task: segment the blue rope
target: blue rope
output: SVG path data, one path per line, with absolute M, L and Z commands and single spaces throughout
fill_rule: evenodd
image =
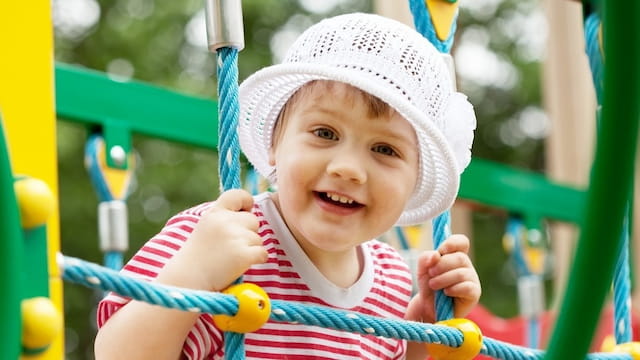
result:
M 121 252 L 117 251 L 109 251 L 104 254 L 104 263 L 106 267 L 115 270 L 119 270 L 122 268 L 123 264 L 123 256 Z
M 72 257 L 64 256 L 61 266 L 64 280 L 91 288 L 114 292 L 133 299 L 170 308 L 193 312 L 234 316 L 238 310 L 238 300 L 233 295 L 180 288 L 145 281 L 125 276 L 111 269 Z M 279 300 L 271 300 L 272 309 L 270 316 L 271 321 L 296 323 L 389 338 L 403 339 L 408 341 L 430 343 L 437 343 L 453 347 L 462 345 L 463 337 L 459 330 L 444 326 L 426 323 L 383 318 L 319 306 Z M 543 359 L 544 351 L 526 348 L 484 337 L 481 353 L 495 358 L 508 360 Z M 632 360 L 630 354 L 594 353 L 586 355 L 585 359 L 598 360 Z
M 512 260 L 514 261 L 516 272 L 519 277 L 531 275 L 531 272 L 525 259 L 524 260 L 522 245 L 523 240 L 521 236 L 521 229 L 523 225 L 522 221 L 515 217 L 510 217 L 507 222 L 507 233 L 513 237 L 513 241 Z
M 451 235 L 450 224 L 450 211 L 445 211 L 433 220 L 433 236 L 434 248 L 438 249 L 441 244 Z M 435 292 L 435 300 L 436 320 L 439 321 L 449 319 L 454 316 L 454 312 L 453 299 L 445 294 L 441 289 Z
M 615 270 L 613 285 L 614 297 L 614 333 L 617 344 L 627 343 L 632 341 L 631 312 L 631 285 L 629 263 L 629 236 L 628 225 L 629 221 L 628 210 L 623 222 L 623 230 L 621 234 L 621 248 L 619 252 Z
M 534 276 L 539 276 L 539 274 L 533 274 L 524 256 L 523 244 L 526 240 L 522 238 L 523 221 L 519 218 L 512 216 L 507 220 L 507 234 L 513 238 L 513 248 L 511 254 L 511 259 L 513 260 L 518 278 L 522 279 L 522 278 Z M 528 315 L 527 320 L 526 335 L 528 348 L 539 348 L 539 340 L 540 326 L 538 317 L 529 317 Z
M 240 188 L 240 164 L 239 160 L 240 150 L 238 136 L 236 131 L 239 115 L 238 92 L 238 70 L 237 66 L 238 56 L 238 50 L 228 47 L 224 47 L 217 50 L 217 66 L 219 106 L 219 172 L 223 191 L 224 190 Z
M 533 348 L 538 348 L 540 343 L 540 337 L 541 327 L 539 319 L 537 318 L 532 318 L 528 319 L 527 326 L 527 331 L 528 347 Z
M 402 250 L 409 250 L 412 248 L 411 247 L 408 240 L 404 230 L 402 227 L 397 226 L 396 228 L 395 226 L 395 232 Z
M 456 28 L 456 18 L 452 23 L 449 38 L 442 42 L 437 35 L 430 16 L 425 0 L 409 0 L 409 6 L 413 17 L 416 30 L 426 38 L 442 53 L 449 53 L 453 44 L 453 40 Z M 433 225 L 433 234 L 434 248 L 437 249 L 450 235 L 450 216 L 449 211 L 446 211 L 437 217 L 432 221 Z M 438 321 L 452 318 L 454 315 L 454 310 L 453 299 L 444 294 L 443 290 L 438 290 L 435 294 L 435 302 L 436 318 Z
M 100 168 L 99 158 L 98 160 L 99 147 L 103 145 L 104 142 L 102 136 L 95 134 L 90 136 L 85 145 L 85 165 L 90 178 L 91 182 L 98 197 L 101 202 L 114 200 L 115 198 L 108 185 Z
M 217 61 L 219 121 L 219 169 L 220 179 L 223 191 L 231 189 L 240 188 L 240 164 L 239 160 L 240 150 L 238 136 L 236 131 L 239 115 L 238 90 L 238 50 L 230 47 L 223 47 L 217 50 Z M 244 360 L 244 334 L 225 332 L 225 352 L 228 360 Z M 241 277 L 235 283 L 242 282 Z
M 603 87 L 603 66 L 602 49 L 601 49 L 598 35 L 601 22 L 597 13 L 593 13 L 586 18 L 584 26 L 586 47 L 586 48 L 594 86 L 595 86 L 595 90 L 598 104 L 602 104 L 602 100 L 601 96 Z
M 614 324 L 613 330 L 617 345 L 632 341 L 631 312 L 631 285 L 629 263 L 629 207 L 628 204 L 621 234 L 621 247 L 618 255 L 613 282 Z M 601 22 L 598 13 L 594 12 L 586 18 L 584 26 L 586 49 L 599 108 L 602 101 L 604 61 L 602 54 L 603 54 L 599 37 Z M 597 126 L 599 129 L 600 121 L 599 111 L 597 114 Z
M 105 154 L 100 154 L 100 148 L 106 151 L 103 137 L 99 134 L 94 134 L 90 136 L 85 145 L 85 165 L 94 189 L 98 197 L 100 202 L 108 202 L 116 200 L 126 201 L 128 196 L 129 189 L 123 194 L 121 198 L 116 199 L 102 169 L 101 169 L 99 156 Z M 110 251 L 103 254 L 105 266 L 116 270 L 121 269 L 123 262 L 123 253 L 118 251 Z

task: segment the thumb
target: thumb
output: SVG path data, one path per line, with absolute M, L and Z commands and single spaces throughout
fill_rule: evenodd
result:
M 253 204 L 253 198 L 251 194 L 245 190 L 241 189 L 233 189 L 223 192 L 218 198 L 215 203 L 216 207 L 232 211 L 251 211 Z
M 422 284 L 426 283 L 431 277 L 428 271 L 437 264 L 441 257 L 441 255 L 438 251 L 434 250 L 427 250 L 420 254 L 418 258 L 417 265 L 417 275 L 418 281 Z

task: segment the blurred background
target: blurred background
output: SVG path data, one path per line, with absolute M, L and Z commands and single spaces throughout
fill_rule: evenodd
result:
M 475 108 L 478 120 L 473 156 L 541 173 L 548 167 L 545 143 L 551 128 L 550 118 L 542 103 L 542 63 L 547 55 L 548 22 L 540 2 L 533 0 L 475 0 L 462 2 L 453 53 L 457 69 L 459 90 L 467 94 Z M 202 0 L 163 1 L 149 0 L 53 0 L 56 61 L 102 71 L 121 81 L 135 79 L 189 94 L 216 99 L 215 56 L 207 51 Z M 137 168 L 132 193 L 128 200 L 130 224 L 130 250 L 125 259 L 161 228 L 170 215 L 192 205 L 216 198 L 218 192 L 217 153 L 138 136 L 133 143 L 137 156 Z M 356 11 L 373 13 L 375 4 L 369 0 L 242 0 L 246 46 L 239 56 L 240 80 L 264 66 L 278 62 L 294 38 L 308 26 L 327 16 Z M 58 141 L 61 229 L 61 247 L 64 254 L 102 263 L 102 256 L 98 247 L 97 213 L 98 199 L 87 176 L 83 161 L 88 129 L 60 118 L 58 122 Z M 506 215 L 497 211 L 475 211 L 470 216 L 475 261 L 483 283 L 483 304 L 498 316 L 510 317 L 518 314 L 516 277 L 502 243 L 506 221 Z M 64 284 L 67 359 L 93 359 L 92 345 L 95 332 L 94 310 L 98 295 L 87 289 L 73 284 Z M 554 297 L 552 285 L 547 279 L 547 298 Z

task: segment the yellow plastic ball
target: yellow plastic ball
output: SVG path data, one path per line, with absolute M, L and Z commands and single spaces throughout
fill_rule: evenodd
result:
M 47 184 L 41 180 L 33 178 L 25 178 L 17 180 L 14 184 L 14 188 L 19 206 L 22 224 L 23 228 L 28 229 L 44 225 L 47 221 L 54 208 L 54 196 Z
M 614 349 L 616 345 L 616 341 L 614 336 L 609 334 L 604 338 L 600 347 L 600 351 L 605 352 L 612 352 Z
M 480 353 L 482 346 L 482 333 L 478 326 L 473 322 L 467 319 L 451 319 L 438 322 L 437 325 L 443 325 L 455 328 L 459 330 L 463 333 L 463 343 L 458 347 L 452 347 L 440 344 L 436 344 L 430 343 L 426 344 L 427 349 L 431 357 L 436 360 L 471 360 Z
M 225 315 L 213 315 L 212 317 L 214 322 L 218 328 L 224 331 L 239 333 L 244 333 L 253 332 L 261 328 L 263 324 L 268 321 L 271 311 L 271 306 L 269 297 L 263 289 L 256 285 L 251 283 L 241 283 L 229 287 L 222 292 L 226 294 L 234 295 L 238 300 L 239 305 L 237 314 L 233 316 Z
M 23 300 L 21 305 L 22 317 L 22 342 L 23 348 L 28 351 L 32 351 L 43 350 L 47 348 L 59 333 L 62 328 L 62 316 L 51 300 L 45 297 L 36 297 Z
M 632 360 L 640 360 L 640 342 L 628 342 L 630 343 L 626 343 L 615 345 L 615 346 L 611 352 L 616 353 L 625 353 L 630 355 Z

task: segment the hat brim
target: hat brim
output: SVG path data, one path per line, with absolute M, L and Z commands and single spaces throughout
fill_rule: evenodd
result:
M 314 80 L 331 80 L 345 83 L 360 89 L 386 102 L 410 123 L 416 132 L 420 148 L 420 168 L 415 190 L 405 209 L 396 224 L 402 226 L 422 223 L 436 216 L 449 208 L 455 199 L 459 185 L 459 172 L 453 153 L 444 136 L 432 121 L 419 109 L 407 99 L 390 90 L 388 86 L 375 85 L 381 79 L 364 76 L 360 71 L 323 64 L 293 63 L 284 63 L 265 68 L 253 74 L 240 85 L 239 92 L 240 112 L 238 129 L 241 148 L 248 160 L 263 177 L 270 178 L 275 169 L 269 164 L 268 156 L 274 126 L 281 109 L 290 97 L 303 85 Z

